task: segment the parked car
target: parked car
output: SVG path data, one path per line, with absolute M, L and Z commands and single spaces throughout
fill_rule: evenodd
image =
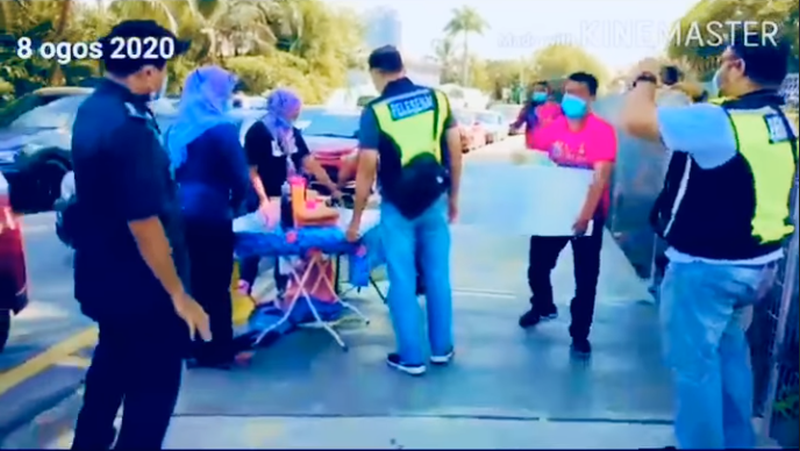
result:
M 499 142 L 509 136 L 509 124 L 500 113 L 490 111 L 486 111 L 480 111 L 475 113 L 478 122 L 483 126 L 486 131 L 487 137 L 487 143 L 492 143 Z
M 59 188 L 63 177 L 71 168 L 70 148 L 71 144 L 71 130 L 78 107 L 85 99 L 87 95 L 75 95 L 56 100 L 46 105 L 35 108 L 19 116 L 6 128 L 0 132 L 0 171 L 4 174 L 10 185 L 12 205 L 19 211 L 33 210 L 37 211 L 51 208 L 58 195 Z
M 21 224 L 11 207 L 9 192 L 9 185 L 4 177 L 0 174 L 0 353 L 4 348 L 9 337 L 12 314 L 16 315 L 26 307 L 28 302 L 27 289 L 27 275 L 21 229 Z
M 475 114 L 471 112 L 463 110 L 457 110 L 453 112 L 465 144 L 464 149 L 465 153 L 485 146 L 487 142 L 487 136 L 486 129 L 479 123 Z
M 6 177 L 11 187 L 12 203 L 17 211 L 38 211 L 51 209 L 54 203 L 59 197 L 62 180 L 67 173 L 72 170 L 71 149 L 71 133 L 77 109 L 93 90 L 85 88 L 73 88 L 82 90 L 31 110 L 19 116 L 5 128 L 0 130 L 0 170 Z M 157 117 L 171 118 L 178 113 L 174 100 L 163 98 L 151 102 L 150 107 Z M 159 124 L 162 130 L 169 124 Z
M 303 136 L 311 152 L 328 173 L 332 180 L 338 180 L 339 172 L 345 159 L 356 154 L 358 149 L 358 132 L 360 124 L 360 112 L 356 109 L 328 109 L 316 108 L 305 108 L 298 119 L 298 125 L 302 130 Z
M 71 96 L 87 96 L 92 92 L 92 88 L 78 87 L 50 87 L 48 88 L 42 88 L 25 95 L 16 100 L 1 110 L 0 111 L 0 129 L 4 129 L 22 115 L 34 109 L 48 104 L 56 100 Z

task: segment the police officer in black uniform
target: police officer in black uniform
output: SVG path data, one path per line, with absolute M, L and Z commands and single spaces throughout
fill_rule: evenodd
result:
M 175 193 L 167 155 L 161 146 L 160 132 L 148 103 L 163 87 L 168 59 L 184 52 L 189 46 L 152 21 L 125 21 L 116 26 L 103 41 L 106 77 L 79 109 L 73 128 L 72 145 L 76 191 L 76 214 L 79 219 L 75 241 L 74 279 L 75 295 L 84 313 L 99 324 L 99 341 L 86 376 L 83 406 L 78 417 L 72 449 L 109 449 L 115 441 L 113 422 L 119 407 L 123 405 L 123 421 L 115 449 L 160 449 L 178 396 L 183 362 L 191 334 L 198 332 L 206 339 L 210 338 L 208 318 L 203 310 L 184 290 L 188 264 L 182 239 Z M 126 43 L 136 41 L 146 46 L 154 39 L 165 53 L 157 55 L 145 51 L 131 57 L 126 53 L 137 46 Z

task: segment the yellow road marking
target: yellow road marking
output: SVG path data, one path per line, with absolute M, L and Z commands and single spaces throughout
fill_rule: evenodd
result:
M 52 366 L 56 365 L 61 361 L 69 357 L 73 354 L 82 349 L 93 346 L 97 340 L 97 328 L 91 327 L 60 342 L 28 360 L 22 364 L 0 374 L 0 396 L 26 380 L 35 376 Z
M 62 367 L 72 367 L 86 369 L 91 365 L 91 359 L 79 356 L 68 356 L 63 359 L 59 360 L 56 365 Z

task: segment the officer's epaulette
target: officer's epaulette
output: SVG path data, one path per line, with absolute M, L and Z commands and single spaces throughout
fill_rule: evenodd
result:
M 125 102 L 124 104 L 128 112 L 129 117 L 132 117 L 149 121 L 150 119 L 146 114 L 138 110 L 134 105 L 129 102 Z

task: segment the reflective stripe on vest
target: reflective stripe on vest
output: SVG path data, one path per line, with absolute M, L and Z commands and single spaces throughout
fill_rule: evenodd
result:
M 796 167 L 795 163 L 797 156 L 792 155 L 792 145 L 789 140 L 773 143 L 766 117 L 777 114 L 775 109 L 766 107 L 752 110 L 743 110 L 727 109 L 738 144 L 738 151 L 748 163 L 753 177 L 753 187 L 755 194 L 755 211 L 751 223 L 753 236 L 763 243 L 771 243 L 779 241 L 793 232 L 795 228 L 786 222 L 790 215 L 789 198 L 792 188 Z
M 444 124 L 446 119 L 447 99 L 442 93 L 436 90 L 422 89 L 408 93 L 390 97 L 375 103 L 371 107 L 375 114 L 380 130 L 391 138 L 398 147 L 400 151 L 401 166 L 404 166 L 416 156 L 426 153 L 432 153 L 438 162 L 442 162 L 441 138 L 444 132 Z M 431 94 L 430 99 L 435 101 L 431 108 L 424 105 L 420 105 L 425 111 L 394 120 L 390 104 L 417 97 L 422 97 L 426 92 Z M 434 120 L 437 110 L 441 112 L 438 116 L 437 124 Z

